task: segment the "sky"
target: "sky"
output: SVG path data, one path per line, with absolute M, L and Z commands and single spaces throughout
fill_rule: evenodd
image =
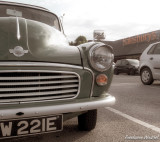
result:
M 160 0 L 2 0 L 7 1 L 23 3 L 41 6 L 46 8 L 60 17 L 63 16 L 63 25 L 65 33 L 69 41 L 74 41 L 79 35 L 85 36 L 89 40 L 93 40 L 93 30 L 105 30 L 106 40 L 110 40 L 112 41 L 121 39 L 139 34 L 145 33 L 157 30 L 160 30 L 160 21 L 159 17 L 160 13 Z

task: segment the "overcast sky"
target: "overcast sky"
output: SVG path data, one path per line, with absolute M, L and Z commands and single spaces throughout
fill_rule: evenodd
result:
M 35 5 L 42 6 L 57 14 L 59 16 L 65 15 L 63 19 L 63 22 L 65 33 L 70 41 L 73 41 L 80 35 L 86 36 L 87 39 L 93 39 L 93 30 L 104 30 L 106 35 L 106 40 L 116 40 L 135 35 L 152 31 L 160 29 L 160 0 L 5 0 L 8 1 L 17 2 L 31 4 Z

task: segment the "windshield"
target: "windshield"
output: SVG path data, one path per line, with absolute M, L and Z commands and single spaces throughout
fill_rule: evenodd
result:
M 127 62 L 128 60 L 130 64 L 133 65 L 139 66 L 139 60 L 128 59 Z
M 36 21 L 44 23 L 53 27 L 60 31 L 60 28 L 58 18 L 53 14 L 45 11 L 32 8 L 26 7 L 17 6 L 11 5 L 0 5 L 0 17 L 8 17 L 12 16 L 16 17 L 20 17 L 33 20 Z

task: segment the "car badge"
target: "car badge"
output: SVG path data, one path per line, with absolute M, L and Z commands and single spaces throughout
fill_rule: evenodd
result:
M 28 50 L 24 50 L 21 46 L 17 46 L 13 49 L 9 49 L 9 52 L 13 54 L 17 57 L 21 57 L 22 56 L 26 53 L 28 53 Z

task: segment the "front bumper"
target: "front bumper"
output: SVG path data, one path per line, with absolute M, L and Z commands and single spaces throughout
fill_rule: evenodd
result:
M 15 108 L 7 109 L 0 109 L 0 120 L 5 119 L 20 118 L 37 116 L 41 116 L 55 114 L 61 114 L 75 112 L 79 112 L 94 109 L 96 109 L 100 107 L 105 107 L 109 106 L 114 105 L 115 101 L 115 97 L 112 96 L 108 94 L 104 95 L 106 96 L 100 98 L 96 97 L 94 97 L 86 99 L 81 99 L 75 100 L 71 102 L 69 102 L 65 104 L 58 104 L 54 105 L 48 104 L 42 106 L 36 106 L 35 104 L 32 106 L 28 104 L 28 107 Z M 22 115 L 16 115 L 18 114 L 24 114 Z M 27 106 L 26 104 L 25 106 Z

